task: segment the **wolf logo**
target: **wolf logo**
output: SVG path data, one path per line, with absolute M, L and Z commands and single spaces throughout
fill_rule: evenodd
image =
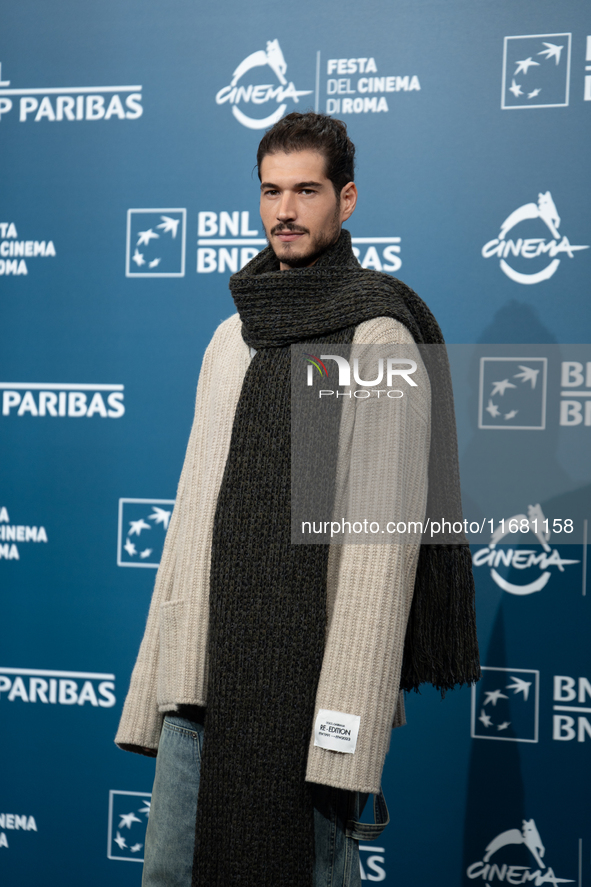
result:
M 230 103 L 235 118 L 244 126 L 250 129 L 265 129 L 277 122 L 284 115 L 288 106 L 285 100 L 290 99 L 297 104 L 301 96 L 312 94 L 310 90 L 297 90 L 293 82 L 288 82 L 286 76 L 287 64 L 278 39 L 266 41 L 266 50 L 258 50 L 248 55 L 234 70 L 230 84 L 222 88 L 216 95 L 216 104 Z M 246 82 L 240 86 L 241 78 L 250 71 L 257 68 L 269 68 L 277 78 L 278 84 L 255 84 Z M 262 118 L 252 117 L 239 107 L 240 102 L 247 108 L 251 102 L 256 106 L 262 105 L 269 101 L 275 101 L 279 104 L 274 112 Z
M 548 227 L 553 237 L 558 240 L 560 237 L 558 230 L 561 221 L 552 197 L 550 192 L 538 193 L 538 200 L 537 204 L 532 202 L 521 206 L 509 215 L 506 220 L 502 223 L 499 236 L 499 240 L 504 240 L 506 235 L 515 225 L 524 220 L 540 218 Z
M 235 86 L 243 75 L 249 70 L 255 67 L 268 65 L 273 70 L 281 84 L 285 86 L 287 81 L 284 75 L 287 69 L 287 64 L 284 58 L 278 39 L 267 41 L 266 47 L 266 51 L 260 50 L 253 53 L 243 60 L 233 73 L 231 85 Z
M 541 858 L 545 853 L 545 848 L 533 819 L 522 821 L 522 829 L 511 829 L 501 833 L 494 838 L 487 846 L 485 851 L 484 862 L 488 862 L 493 854 L 501 848 L 511 844 L 525 844 L 532 854 L 539 868 L 542 869 L 546 867 Z

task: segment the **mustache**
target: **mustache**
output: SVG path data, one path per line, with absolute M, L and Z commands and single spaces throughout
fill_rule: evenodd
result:
M 287 233 L 285 232 L 295 233 L 310 234 L 309 230 L 300 226 L 295 225 L 292 223 L 283 223 L 275 226 L 271 229 L 271 235 L 275 235 L 281 233 Z

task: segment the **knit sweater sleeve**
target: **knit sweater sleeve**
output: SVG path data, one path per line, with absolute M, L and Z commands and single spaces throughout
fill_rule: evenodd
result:
M 166 538 L 149 611 L 146 628 L 132 676 L 115 741 L 118 746 L 125 750 L 152 756 L 156 755 L 164 714 L 159 711 L 157 699 L 158 667 L 160 647 L 160 611 L 162 604 L 170 600 L 172 596 L 179 545 L 183 545 L 179 529 L 185 498 L 190 496 L 188 477 L 191 471 L 199 428 L 199 419 L 203 411 L 207 395 L 207 381 L 211 375 L 211 368 L 215 359 L 216 339 L 215 335 L 205 353 L 198 383 L 195 407 L 195 416 L 179 483 L 174 508 Z
M 314 721 L 320 709 L 361 716 L 356 751 L 352 754 L 324 749 L 314 745 L 314 730 L 310 740 L 306 780 L 313 782 L 356 791 L 376 793 L 380 790 L 382 771 L 399 702 L 399 686 L 406 629 L 411 603 L 419 551 L 419 542 L 401 544 L 347 544 L 330 546 L 327 591 L 327 635 L 324 658 L 317 692 Z M 361 324 L 356 330 L 353 344 L 401 344 L 411 348 L 419 369 L 414 377 L 419 383 L 412 396 L 396 401 L 396 422 L 386 430 L 382 423 L 392 421 L 392 413 L 373 405 L 370 423 L 362 420 L 361 412 L 370 401 L 359 400 L 353 421 L 344 433 L 342 421 L 339 445 L 339 472 L 357 460 L 388 466 L 378 474 L 388 487 L 387 494 L 397 499 L 397 513 L 406 515 L 408 521 L 423 520 L 426 506 L 430 425 L 430 391 L 428 378 L 419 353 L 408 330 L 399 322 L 389 318 L 377 318 Z M 387 408 L 391 403 L 378 404 Z

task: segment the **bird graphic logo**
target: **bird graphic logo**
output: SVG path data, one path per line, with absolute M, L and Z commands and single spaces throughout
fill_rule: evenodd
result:
M 153 511 L 151 515 L 149 516 L 149 520 L 153 520 L 155 524 L 159 524 L 163 525 L 164 530 L 167 531 L 172 511 L 155 506 L 152 506 Z
M 118 565 L 157 568 L 161 559 L 164 543 L 174 507 L 174 500 L 120 499 L 119 504 L 118 556 Z
M 477 738 L 531 742 L 536 742 L 538 734 L 539 672 L 535 670 L 483 667 L 481 681 L 472 688 L 472 737 Z
M 517 62 L 517 66 L 514 73 L 516 77 L 521 73 L 527 74 L 529 67 L 534 66 L 539 66 L 539 62 L 535 61 L 530 57 L 528 58 Z
M 163 214 L 162 219 L 163 221 L 156 227 L 163 229 L 163 233 L 171 232 L 172 238 L 176 239 L 178 227 L 181 219 L 177 218 L 172 218 Z
M 547 48 L 539 52 L 538 55 L 543 55 L 547 59 L 554 59 L 557 66 L 560 62 L 561 53 L 564 47 L 563 45 L 558 45 L 550 43 L 544 42 L 543 45 Z
M 143 862 L 143 852 L 147 823 L 150 811 L 151 798 L 149 794 L 139 792 L 111 791 L 109 795 L 109 820 L 108 824 L 109 842 L 109 850 L 108 855 L 110 859 Z
M 540 429 L 545 427 L 547 358 L 538 357 L 522 358 L 482 357 L 480 364 L 480 384 L 479 429 L 516 429 L 521 430 Z
M 120 819 L 119 828 L 126 827 L 129 829 L 131 828 L 133 822 L 141 822 L 141 819 L 135 816 L 133 811 L 126 814 L 120 814 Z
M 127 242 L 126 277 L 164 277 L 185 276 L 185 247 L 186 209 L 167 209 L 157 210 L 129 209 L 127 215 Z
M 502 109 L 563 107 L 569 104 L 569 95 L 571 33 L 557 34 L 513 36 L 505 37 L 504 44 L 502 99 Z
M 138 237 L 137 246 L 148 245 L 152 239 L 158 239 L 159 235 L 150 228 L 149 230 L 139 232 Z
M 139 536 L 143 529 L 151 529 L 151 526 L 142 519 L 135 521 L 129 521 L 130 527 L 128 531 L 128 536 L 135 535 Z

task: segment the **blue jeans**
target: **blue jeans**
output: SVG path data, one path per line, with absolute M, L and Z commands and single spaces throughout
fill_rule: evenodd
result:
M 158 752 L 150 815 L 147 829 L 142 887 L 190 887 L 193 859 L 197 802 L 204 731 L 203 724 L 170 713 L 165 718 Z M 314 887 L 361 887 L 358 838 L 371 839 L 371 830 L 378 826 L 358 826 L 357 830 L 351 827 L 361 813 L 368 796 L 320 785 L 313 785 L 315 828 L 315 864 Z

